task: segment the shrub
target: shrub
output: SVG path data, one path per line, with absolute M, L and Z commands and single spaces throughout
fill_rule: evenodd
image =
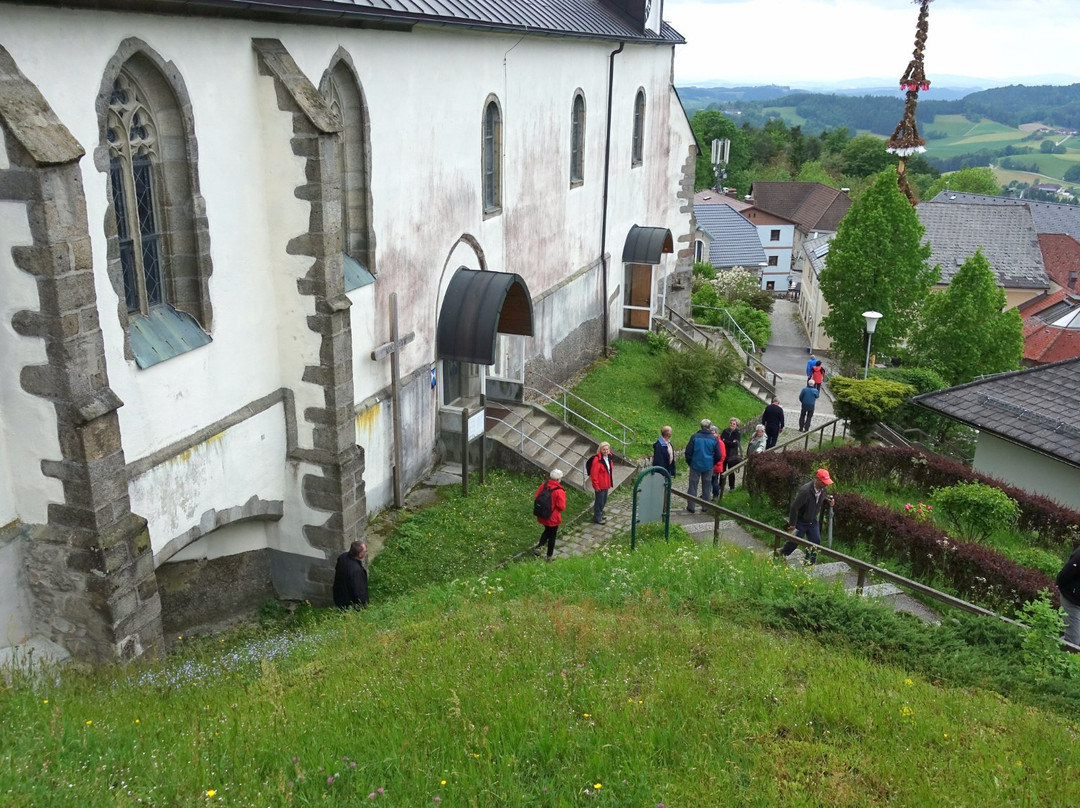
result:
M 938 511 L 939 518 L 943 519 L 956 536 L 967 541 L 984 542 L 997 528 L 1015 528 L 1021 514 L 1017 503 L 1000 489 L 978 482 L 961 482 L 949 487 L 939 488 L 932 493 L 931 499 Z
M 748 302 L 741 300 L 728 306 L 728 312 L 742 330 L 753 340 L 757 347 L 762 347 L 767 344 L 771 335 L 771 323 L 768 314 L 754 307 Z
M 855 438 L 864 443 L 868 441 L 874 427 L 895 411 L 914 394 L 914 388 L 909 385 L 878 378 L 861 380 L 844 377 L 832 377 L 829 381 L 829 388 L 834 396 L 835 412 L 841 417 L 848 420 Z
M 717 387 L 730 382 L 741 369 L 741 362 L 728 349 L 718 352 L 701 345 L 694 345 L 675 351 L 669 351 L 659 356 L 656 377 L 656 384 L 662 404 L 687 416 L 709 397 Z

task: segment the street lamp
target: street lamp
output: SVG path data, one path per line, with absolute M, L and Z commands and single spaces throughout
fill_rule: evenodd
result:
M 863 317 L 865 318 L 866 330 L 868 334 L 866 360 L 864 370 L 864 381 L 868 376 L 868 372 L 871 349 L 872 336 L 875 331 L 878 321 L 883 317 L 882 313 L 872 310 L 863 312 Z

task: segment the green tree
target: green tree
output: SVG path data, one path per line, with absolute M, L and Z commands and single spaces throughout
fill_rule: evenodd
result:
M 990 195 L 1000 195 L 1001 188 L 992 169 L 985 167 L 969 167 L 941 176 L 931 184 L 922 198 L 930 200 L 943 190 Z
M 913 208 L 898 189 L 895 172 L 885 171 L 876 177 L 872 185 L 854 202 L 840 225 L 831 245 L 820 279 L 820 288 L 831 309 L 823 322 L 825 330 L 832 340 L 832 348 L 848 366 L 862 366 L 865 349 L 864 337 L 865 327 L 864 311 L 877 310 L 884 315 L 877 325 L 872 344 L 879 351 L 890 354 L 907 337 L 916 309 L 939 276 L 938 268 L 927 266 L 931 246 L 922 243 L 924 230 Z
M 944 292 L 931 292 L 923 302 L 918 323 L 911 340 L 911 350 L 921 364 L 934 368 L 951 385 L 966 383 L 981 374 L 995 373 L 1018 368 L 1023 354 L 1022 319 L 1015 308 L 1005 311 L 1006 296 L 980 249 L 962 265 Z
M 886 151 L 886 144 L 884 140 L 871 135 L 862 135 L 854 138 L 845 145 L 841 154 L 841 163 L 844 174 L 856 177 L 864 177 L 879 173 L 896 159 Z
M 867 443 L 870 439 L 873 428 L 902 406 L 914 394 L 915 389 L 910 385 L 879 378 L 857 379 L 839 376 L 829 378 L 828 385 L 834 399 L 834 408 L 837 415 L 849 422 L 854 437 L 862 443 Z
M 839 183 L 827 172 L 820 161 L 812 160 L 803 163 L 797 175 L 797 180 L 801 182 L 816 182 L 833 187 L 838 187 Z
M 1067 169 L 1064 174 L 1063 179 L 1069 182 L 1080 182 L 1080 164 L 1074 164 Z
M 711 161 L 711 144 L 714 139 L 728 139 L 731 143 L 727 169 L 730 177 L 745 170 L 749 163 L 746 134 L 718 110 L 697 110 L 691 119 L 691 125 L 702 150 L 702 154 L 698 155 L 695 168 L 695 189 L 700 190 L 714 187 L 716 180 Z M 748 191 L 748 185 L 744 188 L 738 186 L 742 192 Z
M 1021 513 L 1018 503 L 1000 489 L 980 482 L 971 481 L 934 489 L 930 498 L 939 520 L 945 523 L 951 536 L 967 541 L 983 543 L 998 529 L 1014 529 Z

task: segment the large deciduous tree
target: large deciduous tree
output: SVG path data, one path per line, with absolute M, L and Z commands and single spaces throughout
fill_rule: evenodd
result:
M 921 308 L 919 322 L 911 341 L 912 351 L 921 365 L 932 367 L 951 385 L 966 383 L 979 375 L 1018 369 L 1023 353 L 1022 319 L 1015 308 L 1005 311 L 1006 295 L 1000 287 L 987 259 L 979 250 L 965 262 L 944 291 L 929 293 Z
M 743 171 L 749 163 L 749 156 L 746 135 L 732 121 L 717 110 L 697 110 L 691 119 L 691 126 L 702 150 L 702 154 L 698 155 L 695 168 L 695 189 L 700 190 L 715 187 L 716 180 L 711 161 L 712 140 L 717 139 L 727 139 L 731 141 L 728 168 L 729 178 L 734 173 Z M 740 190 L 748 191 L 748 187 Z
M 865 349 L 864 335 L 865 327 L 864 311 L 877 310 L 883 314 L 873 337 L 873 346 L 877 351 L 889 353 L 901 344 L 907 336 L 919 305 L 939 276 L 938 268 L 927 265 L 931 246 L 922 243 L 924 230 L 914 210 L 898 188 L 894 171 L 885 171 L 878 175 L 873 183 L 851 207 L 841 223 L 831 245 L 820 278 L 820 287 L 830 309 L 823 321 L 825 330 L 832 340 L 832 348 L 848 366 L 861 366 Z
M 941 176 L 928 187 L 923 199 L 930 200 L 940 192 L 947 189 L 952 191 L 990 195 L 1000 195 L 1001 189 L 993 170 L 987 167 L 969 167 Z

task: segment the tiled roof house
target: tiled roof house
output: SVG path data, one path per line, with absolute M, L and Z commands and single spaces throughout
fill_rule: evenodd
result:
M 1080 296 L 1063 290 L 1034 298 L 1017 308 L 1023 318 L 1024 360 L 1027 365 L 1040 365 L 1080 357 Z M 1076 406 L 1080 410 L 1080 401 Z
M 912 400 L 921 406 L 979 430 L 973 468 L 1033 492 L 1047 496 L 1071 508 L 1080 508 L 1080 359 L 1071 359 L 1040 367 L 996 375 L 958 386 L 917 396 Z
M 705 261 L 718 269 L 739 266 L 756 273 L 766 264 L 766 257 L 761 245 L 756 227 L 727 204 L 694 204 L 694 214 L 699 233 L 695 234 L 695 259 Z
M 941 271 L 940 286 L 946 286 L 962 265 L 980 249 L 1007 295 L 1007 307 L 1013 307 L 1047 291 L 1049 285 L 1031 212 L 1024 206 L 923 202 L 916 205 L 916 212 L 925 229 L 924 240 L 930 244 L 932 251 L 930 263 L 938 265 Z

